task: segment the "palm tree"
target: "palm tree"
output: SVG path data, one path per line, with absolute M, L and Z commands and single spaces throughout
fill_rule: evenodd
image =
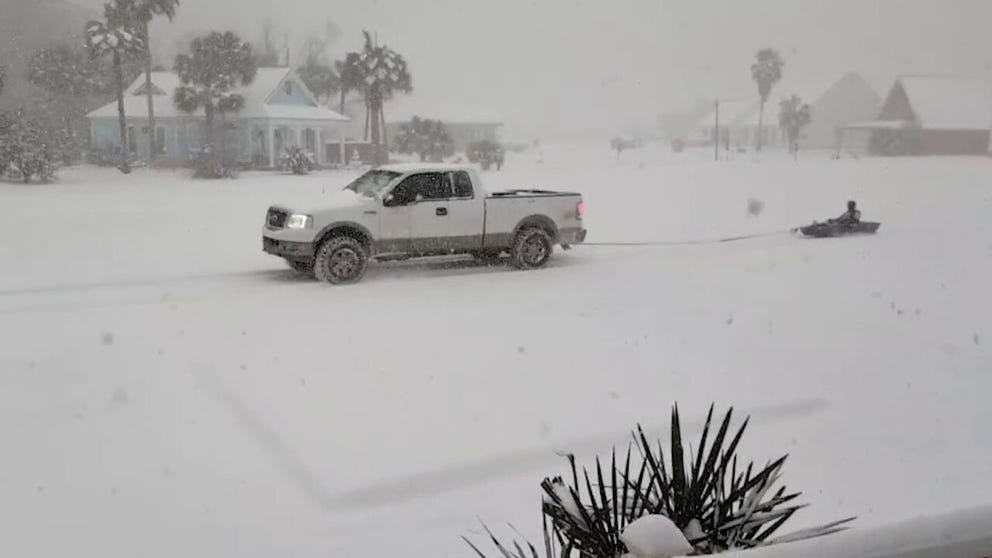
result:
M 231 32 L 212 32 L 205 36 L 194 39 L 191 44 L 192 55 L 181 54 L 176 57 L 174 68 L 183 84 L 174 91 L 174 102 L 176 107 L 185 112 L 192 113 L 203 107 L 206 123 L 206 138 L 205 145 L 214 155 L 216 163 L 221 167 L 224 163 L 224 138 L 227 130 L 222 130 L 220 151 L 214 150 L 214 115 L 218 112 L 222 122 L 226 113 L 240 110 L 244 105 L 244 97 L 230 90 L 251 83 L 254 79 L 257 69 L 250 44 Z
M 765 104 L 773 86 L 781 79 L 784 62 L 781 56 L 775 49 L 765 48 L 758 51 L 756 55 L 756 61 L 751 67 L 752 78 L 757 84 L 760 100 L 758 133 L 757 142 L 757 151 L 761 151 L 763 134 L 763 115 Z
M 129 145 L 123 93 L 125 88 L 122 64 L 126 56 L 143 52 L 145 47 L 139 26 L 133 18 L 134 10 L 134 0 L 113 0 L 115 2 L 104 4 L 104 21 L 93 20 L 87 23 L 84 29 L 85 45 L 93 58 L 111 55 L 113 62 L 118 109 L 121 162 L 119 168 L 125 174 L 130 172 L 128 157 Z
M 344 115 L 346 97 L 348 93 L 360 90 L 364 83 L 360 63 L 360 54 L 355 52 L 351 52 L 346 54 L 344 61 L 335 61 L 335 67 L 338 77 L 338 88 L 340 95 L 340 107 L 339 112 Z
M 788 139 L 790 151 L 797 153 L 796 146 L 801 130 L 811 122 L 812 118 L 812 114 L 811 107 L 807 104 L 803 103 L 799 96 L 795 94 L 780 102 L 779 125 L 784 131 Z
M 134 4 L 134 18 L 140 25 L 140 29 L 145 45 L 144 57 L 145 83 L 145 93 L 147 98 L 149 139 L 149 164 L 153 163 L 158 154 L 152 85 L 151 79 L 152 65 L 149 31 L 150 22 L 157 16 L 166 16 L 170 21 L 174 18 L 176 10 L 179 4 L 179 0 L 136 0 Z
M 362 78 L 362 89 L 368 109 L 368 115 L 371 122 L 371 140 L 374 146 L 374 164 L 384 164 L 388 158 L 388 148 L 385 144 L 385 122 L 383 104 L 397 92 L 412 92 L 412 79 L 403 56 L 384 45 L 377 45 L 368 31 L 363 31 L 365 42 L 363 50 L 359 55 L 358 62 Z

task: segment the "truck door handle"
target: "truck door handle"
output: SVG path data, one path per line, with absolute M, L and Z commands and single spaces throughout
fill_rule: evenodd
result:
M 437 208 L 436 209 L 436 215 L 439 216 L 445 216 L 449 213 L 446 207 L 439 207 Z

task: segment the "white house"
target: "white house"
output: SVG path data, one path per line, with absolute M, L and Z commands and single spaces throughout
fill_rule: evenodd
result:
M 225 142 L 228 156 L 235 160 L 263 167 L 273 167 L 284 150 L 297 145 L 316 153 L 319 164 L 336 158 L 343 147 L 344 127 L 349 118 L 319 104 L 291 67 L 274 68 L 259 68 L 252 83 L 237 90 L 245 99 L 243 110 L 225 115 Z M 160 159 L 179 163 L 187 161 L 195 150 L 203 146 L 205 137 L 205 121 L 202 109 L 190 114 L 175 108 L 172 95 L 181 82 L 173 71 L 152 72 L 153 99 Z M 148 139 L 147 100 L 145 94 L 145 76 L 141 75 L 124 93 L 130 149 L 142 156 L 148 156 Z M 94 147 L 115 149 L 120 147 L 117 102 L 112 102 L 87 114 L 91 127 L 91 142 Z

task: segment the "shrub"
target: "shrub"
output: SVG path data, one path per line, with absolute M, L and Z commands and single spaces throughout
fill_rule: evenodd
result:
M 281 158 L 280 163 L 280 167 L 294 174 L 299 175 L 307 174 L 315 169 L 316 164 L 313 156 L 307 151 L 299 147 L 292 147 L 287 149 L 286 153 Z
M 53 180 L 58 167 L 64 163 L 67 157 L 66 150 L 71 143 L 63 127 L 55 124 L 43 115 L 32 114 L 22 110 L 0 114 L 0 171 L 28 183 L 35 177 L 44 183 Z
M 203 148 L 192 152 L 190 165 L 193 170 L 193 174 L 194 178 L 214 179 L 223 178 L 236 178 L 238 173 L 236 168 L 232 165 L 219 161 L 213 154 L 209 146 Z
M 712 438 L 713 410 L 711 405 L 695 454 L 685 448 L 677 406 L 672 410 L 671 437 L 667 458 L 660 442 L 653 446 L 639 425 L 634 433 L 632 442 L 619 464 L 615 450 L 607 467 L 597 458 L 593 472 L 583 467 L 580 475 L 573 456 L 568 455 L 571 479 L 547 478 L 540 484 L 544 492 L 545 552 L 547 558 L 576 556 L 617 557 L 629 552 L 620 537 L 628 525 L 645 515 L 662 515 L 670 519 L 681 531 L 697 553 L 708 554 L 823 536 L 845 529 L 851 518 L 784 536 L 772 537 L 802 506 L 794 503 L 801 493 L 787 491 L 785 486 L 774 488 L 781 476 L 786 457 L 780 457 L 762 468 L 738 458 L 737 449 L 749 420 L 744 421 L 732 435 L 730 429 L 733 410 L 728 410 Z M 507 548 L 489 533 L 493 542 L 505 557 Z M 521 557 L 524 552 L 514 543 Z M 486 556 L 472 545 L 480 556 Z

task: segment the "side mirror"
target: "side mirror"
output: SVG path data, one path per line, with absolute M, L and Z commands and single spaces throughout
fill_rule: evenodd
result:
M 384 195 L 384 197 L 379 198 L 382 200 L 383 205 L 387 207 L 395 205 L 395 196 L 391 193 Z

